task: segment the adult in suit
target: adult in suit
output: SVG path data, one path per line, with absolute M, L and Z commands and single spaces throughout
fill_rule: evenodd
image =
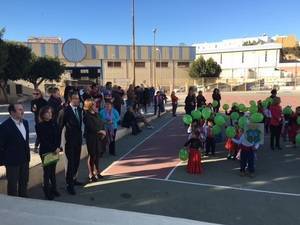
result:
M 75 192 L 74 185 L 82 185 L 82 183 L 78 182 L 76 178 L 77 172 L 79 167 L 81 151 L 82 139 L 82 110 L 79 106 L 80 100 L 78 93 L 73 91 L 69 93 L 69 103 L 67 107 L 63 109 L 59 115 L 58 121 L 60 130 L 60 135 L 65 127 L 65 146 L 60 146 L 64 149 L 67 160 L 66 172 L 66 176 L 67 190 L 69 194 L 73 195 L 77 194 Z
M 30 159 L 29 136 L 29 130 L 28 121 L 23 119 L 24 111 L 23 105 L 18 103 L 16 104 L 10 104 L 8 108 L 9 114 L 11 116 L 0 125 L 0 152 L 1 164 L 6 167 L 7 189 L 7 194 L 12 196 L 27 197 L 27 185 L 29 177 L 29 163 Z

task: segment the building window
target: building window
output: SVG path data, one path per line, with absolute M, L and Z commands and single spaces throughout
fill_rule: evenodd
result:
M 244 52 L 242 52 L 242 63 L 244 63 Z
M 268 55 L 266 50 L 265 52 L 265 62 L 269 61 L 268 60 Z
M 18 84 L 16 84 L 16 94 L 22 94 L 23 93 L 22 89 L 22 85 Z
M 6 92 L 9 96 L 11 92 L 10 91 L 10 85 L 7 85 L 6 88 Z
M 140 68 L 145 68 L 145 62 L 135 62 L 135 67 Z
M 177 66 L 183 68 L 188 68 L 190 64 L 189 62 L 179 62 L 178 61 Z
M 121 67 L 121 62 L 119 61 L 108 61 L 107 63 L 108 67 Z
M 156 62 L 156 67 L 162 67 L 167 68 L 168 66 L 168 62 Z

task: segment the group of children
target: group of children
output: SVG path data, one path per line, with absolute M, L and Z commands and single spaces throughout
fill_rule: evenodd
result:
M 206 120 L 202 119 L 198 120 L 193 120 L 188 129 L 188 140 L 184 145 L 189 150 L 189 156 L 187 166 L 187 172 L 193 174 L 200 174 L 204 171 L 201 162 L 201 151 L 204 151 L 205 156 L 210 155 L 215 156 L 216 136 L 213 131 L 214 123 L 213 114 L 210 119 Z M 247 175 L 250 177 L 254 176 L 255 169 L 254 164 L 256 151 L 259 147 L 259 143 L 249 142 L 246 137 L 244 127 L 240 127 L 237 121 L 230 119 L 230 123 L 235 129 L 235 137 L 226 139 L 225 148 L 228 152 L 227 158 L 235 160 L 236 159 L 240 160 L 240 175 L 243 176 Z M 282 134 L 284 138 L 287 137 L 294 147 L 296 144 L 296 135 L 300 133 L 300 126 L 299 122 L 300 118 L 300 105 L 291 115 L 283 115 L 282 113 L 283 121 Z M 263 121 L 265 129 L 265 133 L 268 134 L 270 127 L 270 122 L 272 117 L 269 105 L 268 107 L 263 107 L 261 101 L 257 101 L 258 112 L 262 113 L 264 117 Z M 248 117 L 247 113 L 241 112 L 237 106 L 233 105 L 230 111 L 224 113 L 230 118 L 230 115 L 234 112 L 238 112 L 240 117 L 244 116 Z

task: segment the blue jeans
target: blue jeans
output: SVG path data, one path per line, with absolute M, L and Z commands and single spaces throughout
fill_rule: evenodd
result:
M 252 150 L 243 150 L 241 151 L 240 160 L 240 170 L 241 172 L 245 172 L 246 167 L 248 164 L 248 170 L 250 173 L 254 173 L 255 172 L 254 165 L 254 151 Z

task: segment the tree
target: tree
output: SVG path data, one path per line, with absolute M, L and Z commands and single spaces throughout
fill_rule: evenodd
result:
M 8 58 L 7 49 L 5 43 L 2 39 L 4 34 L 5 30 L 3 27 L 1 30 L 0 28 L 0 74 L 4 72 L 4 67 L 6 66 L 7 62 L 7 56 Z
M 190 69 L 189 73 L 190 77 L 194 79 L 205 78 L 218 78 L 222 70 L 221 69 L 220 65 L 217 63 L 211 58 L 210 57 L 207 61 L 201 56 L 193 62 Z
M 4 45 L 5 51 L 8 52 L 4 54 L 6 54 L 6 61 L 4 66 L 3 67 L 2 71 L 0 71 L 0 91 L 1 91 L 4 98 L 4 101 L 7 103 L 8 99 L 6 91 L 8 80 L 12 80 L 13 81 L 21 79 L 24 74 L 25 74 L 27 70 L 32 56 L 31 49 L 21 44 L 16 43 L 12 42 L 2 42 L 1 46 L 2 45 Z
M 34 88 L 38 88 L 41 83 L 46 80 L 52 81 L 54 80 L 58 82 L 60 80 L 61 76 L 64 71 L 64 65 L 60 62 L 58 58 L 44 57 L 36 57 L 34 56 L 31 61 L 29 69 L 23 79 L 33 84 Z

